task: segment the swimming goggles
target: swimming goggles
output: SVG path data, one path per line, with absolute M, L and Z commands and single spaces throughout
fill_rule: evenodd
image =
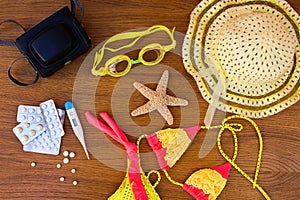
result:
M 113 36 L 107 40 L 99 51 L 97 51 L 95 55 L 93 67 L 91 71 L 93 75 L 98 76 L 102 76 L 109 75 L 113 77 L 120 77 L 126 75 L 130 70 L 133 65 L 141 63 L 147 66 L 152 66 L 157 64 L 161 62 L 166 52 L 170 51 L 175 48 L 176 44 L 174 37 L 174 28 L 171 33 L 167 27 L 160 25 L 156 25 L 151 27 L 144 31 L 136 32 L 127 32 L 118 34 Z M 159 31 L 165 31 L 169 36 L 172 42 L 170 45 L 164 46 L 158 43 L 149 44 L 142 48 L 139 53 L 138 57 L 139 58 L 135 60 L 131 59 L 126 55 L 118 55 L 111 58 L 105 63 L 104 67 L 99 66 L 101 61 L 103 58 L 105 50 L 112 52 L 116 52 L 126 48 L 130 48 L 140 39 L 145 36 Z M 113 48 L 105 47 L 110 43 L 117 41 L 124 40 L 127 39 L 134 39 L 132 42 L 124 46 L 117 48 Z M 151 61 L 146 61 L 144 58 L 145 53 L 152 51 L 156 52 L 156 58 Z M 117 68 L 118 64 L 125 61 L 127 65 L 124 70 L 118 71 Z

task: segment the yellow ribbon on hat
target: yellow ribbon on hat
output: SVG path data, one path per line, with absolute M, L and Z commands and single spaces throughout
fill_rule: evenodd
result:
M 174 37 L 174 32 L 175 28 L 174 27 L 171 33 L 167 27 L 160 25 L 155 25 L 144 31 L 132 32 L 127 32 L 118 34 L 113 36 L 106 41 L 100 50 L 96 52 L 93 66 L 91 71 L 93 75 L 98 76 L 102 76 L 109 75 L 113 77 L 119 77 L 123 76 L 129 72 L 132 65 L 136 64 L 141 63 L 147 66 L 155 65 L 162 61 L 166 52 L 170 51 L 175 48 L 176 44 Z M 111 58 L 105 63 L 104 67 L 98 67 L 100 63 L 103 58 L 105 51 L 116 52 L 126 48 L 130 48 L 135 44 L 143 37 L 147 35 L 152 34 L 159 31 L 165 31 L 169 36 L 172 42 L 170 45 L 166 45 L 164 46 L 157 43 L 150 44 L 141 49 L 138 56 L 137 60 L 130 59 L 127 55 L 118 55 Z M 126 39 L 134 39 L 132 42 L 124 46 L 117 48 L 111 48 L 107 47 L 107 44 L 118 41 Z M 157 54 L 157 58 L 153 61 L 145 61 L 143 56 L 146 52 L 154 50 Z M 118 73 L 115 69 L 116 65 L 122 61 L 126 61 L 128 66 L 122 71 Z

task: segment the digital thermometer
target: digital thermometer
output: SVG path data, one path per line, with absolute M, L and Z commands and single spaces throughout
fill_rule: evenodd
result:
M 89 157 L 89 153 L 88 153 L 84 137 L 84 135 L 82 127 L 75 109 L 74 105 L 71 101 L 67 101 L 66 103 L 65 101 L 65 108 L 70 122 L 74 132 L 81 144 L 83 148 L 88 159 L 90 159 Z

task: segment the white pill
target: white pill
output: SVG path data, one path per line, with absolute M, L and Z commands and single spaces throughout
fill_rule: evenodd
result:
M 73 152 L 70 152 L 69 156 L 71 157 L 69 158 L 73 158 L 77 155 Z
M 69 159 L 68 158 L 64 158 L 63 161 L 63 163 L 68 164 L 69 163 Z
M 64 151 L 63 154 L 63 156 L 67 157 L 69 154 L 69 152 L 68 151 Z
M 37 122 L 41 122 L 42 120 L 41 116 L 40 118 L 39 116 L 36 120 Z
M 29 111 L 29 113 L 34 113 L 34 109 L 32 108 L 30 108 Z
M 59 181 L 60 180 L 62 182 L 66 179 L 64 177 L 60 177 Z
M 74 173 L 72 174 L 76 173 L 76 169 L 74 167 L 71 171 L 71 173 Z
M 20 111 L 23 113 L 26 112 L 27 109 L 23 107 L 22 107 Z
M 29 116 L 31 117 L 28 117 L 29 122 L 30 121 L 34 121 L 34 117 L 33 116 Z
M 43 108 L 41 109 L 46 109 L 47 107 L 46 103 L 45 105 L 44 103 L 41 107 Z
M 31 164 L 32 167 L 35 167 L 36 165 L 35 161 L 34 163 L 33 161 Z
M 38 108 L 36 112 L 38 113 L 36 114 L 41 114 L 41 110 L 39 109 Z
M 73 184 L 74 186 L 78 184 L 78 181 L 74 180 L 76 181 L 73 181 Z
M 59 169 L 63 166 L 61 164 L 57 164 L 56 168 L 57 167 Z

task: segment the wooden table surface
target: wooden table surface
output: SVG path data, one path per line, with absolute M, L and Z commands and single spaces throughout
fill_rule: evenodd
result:
M 135 135 L 129 137 L 132 142 L 136 141 L 136 135 L 147 133 L 144 126 L 150 123 L 150 119 L 148 115 L 131 119 L 127 118 L 129 112 L 146 102 L 145 98 L 137 92 L 128 95 L 116 87 L 119 79 L 108 77 L 103 78 L 95 85 L 85 86 L 85 83 L 92 83 L 96 79 L 88 73 L 83 79 L 76 73 L 81 71 L 89 71 L 91 66 L 86 66 L 82 63 L 91 61 L 91 54 L 87 53 L 79 57 L 50 77 L 41 79 L 37 84 L 31 87 L 20 87 L 13 84 L 7 77 L 7 68 L 12 61 L 21 54 L 15 47 L 0 47 L 0 108 L 1 112 L 0 125 L 1 129 L 0 138 L 0 199 L 25 199 L 29 200 L 52 199 L 80 199 L 84 200 L 107 199 L 118 187 L 121 183 L 125 174 L 126 163 L 125 154 L 121 146 L 111 140 L 107 140 L 104 134 L 88 126 L 83 117 L 83 113 L 88 107 L 97 112 L 104 111 L 112 115 L 124 130 L 137 130 Z M 92 40 L 93 47 L 90 51 L 100 43 L 115 34 L 137 28 L 148 27 L 157 24 L 165 25 L 169 28 L 176 27 L 177 33 L 185 34 L 189 23 L 189 15 L 200 0 L 182 0 L 149 1 L 127 0 L 123 1 L 113 0 L 82 0 L 85 9 L 84 26 Z M 264 141 L 263 157 L 258 182 L 273 199 L 295 200 L 300 198 L 300 134 L 300 101 L 289 108 L 273 116 L 255 120 L 261 130 Z M 57 163 L 62 163 L 63 155 L 55 156 L 23 152 L 21 144 L 12 132 L 12 128 L 17 125 L 16 118 L 18 105 L 36 105 L 48 99 L 53 99 L 59 108 L 63 108 L 65 100 L 73 100 L 77 108 L 84 127 L 87 131 L 87 143 L 92 158 L 88 161 L 66 117 L 64 128 L 66 133 L 62 140 L 61 151 L 75 151 L 76 157 L 68 164 L 64 164 L 60 170 L 56 168 Z M 13 18 L 27 28 L 33 26 L 62 7 L 69 4 L 68 0 L 37 1 L 33 0 L 22 1 L 0 0 L 0 19 Z M 205 131 L 201 131 L 189 149 L 170 172 L 171 176 L 179 182 L 184 182 L 191 173 L 201 168 L 213 167 L 225 162 L 216 147 L 204 158 L 199 158 L 199 152 L 205 136 Z M 202 124 L 208 104 L 202 98 L 193 79 L 185 70 L 180 56 L 170 52 L 165 58 L 163 64 L 169 67 L 171 74 L 179 72 L 184 80 L 191 85 L 194 95 L 197 100 L 186 120 L 180 119 L 183 114 L 179 108 L 170 108 L 175 118 L 175 122 L 171 127 L 185 126 L 194 123 Z M 245 123 L 245 130 L 239 134 L 239 142 L 240 148 L 237 161 L 238 165 L 252 177 L 254 173 L 258 144 L 254 129 Z M 260 193 L 244 178 L 235 169 L 231 169 L 230 175 L 226 187 L 218 199 L 264 199 Z M 156 189 L 162 199 L 193 199 L 190 195 L 178 186 L 172 185 L 162 173 L 162 180 Z M 145 171 L 157 166 L 155 161 L 144 139 L 141 144 L 142 156 L 142 164 Z M 21 30 L 12 25 L 1 25 L 0 32 L 0 39 L 13 39 L 21 34 Z M 232 144 L 229 133 L 224 139 L 224 147 L 230 153 Z M 31 74 L 18 65 L 15 73 L 24 78 Z M 300 0 L 287 0 L 298 13 L 300 13 Z M 153 113 L 153 120 L 159 124 L 153 128 L 160 129 L 162 121 L 160 115 Z M 149 68 L 142 66 L 135 69 L 155 71 L 155 67 Z M 176 87 L 168 93 L 179 96 L 175 91 L 181 89 Z M 145 77 L 135 76 L 136 81 L 143 82 Z M 156 80 L 160 78 L 161 70 L 154 74 Z M 132 85 L 123 85 L 125 89 L 133 89 Z M 123 101 L 127 101 L 129 108 L 123 107 Z M 64 182 L 58 181 L 61 176 L 66 177 Z M 77 186 L 72 185 L 73 180 L 79 181 Z M 77 170 L 74 175 L 70 171 L 73 167 Z M 32 162 L 36 162 L 36 167 L 30 167 Z M 172 76 L 169 82 L 177 82 Z M 190 98 L 187 92 L 183 98 Z M 155 81 L 150 86 L 155 89 Z M 114 90 L 120 93 L 115 97 Z M 137 124 L 126 123 L 131 120 Z M 155 182 L 155 175 L 150 179 Z M 182 47 L 179 41 L 178 48 Z M 157 71 L 163 68 L 158 66 Z

